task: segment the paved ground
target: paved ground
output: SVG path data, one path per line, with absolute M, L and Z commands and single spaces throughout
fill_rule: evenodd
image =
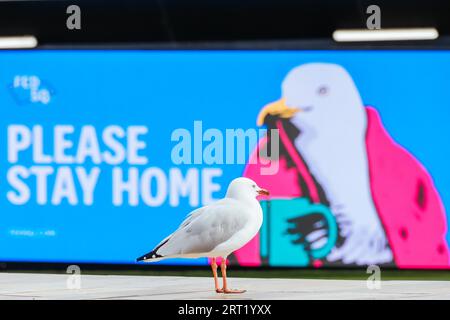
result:
M 231 287 L 248 289 L 246 293 L 239 295 L 225 295 L 212 292 L 212 279 L 201 277 L 165 277 L 143 276 L 118 276 L 82 275 L 81 280 L 81 289 L 67 289 L 67 282 L 68 276 L 53 274 L 0 273 L 0 299 L 450 299 L 450 282 L 446 281 L 381 281 L 381 289 L 369 290 L 365 281 L 355 280 L 316 280 L 294 279 L 276 279 L 230 278 Z

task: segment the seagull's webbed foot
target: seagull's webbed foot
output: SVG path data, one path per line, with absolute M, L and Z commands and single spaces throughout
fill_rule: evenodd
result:
M 222 289 L 222 292 L 226 294 L 239 294 L 247 292 L 245 291 L 247 290 L 233 289 Z
M 232 289 L 225 289 L 221 288 L 223 289 L 216 289 L 216 293 L 233 294 L 240 294 L 246 292 L 246 290 Z

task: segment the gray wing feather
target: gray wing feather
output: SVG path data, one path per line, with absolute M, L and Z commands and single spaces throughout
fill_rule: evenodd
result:
M 212 205 L 200 208 L 194 211 L 185 219 L 177 230 L 160 243 L 164 243 L 157 251 L 158 255 L 167 256 L 189 254 L 207 253 L 214 249 L 218 245 L 224 242 L 233 236 L 238 231 L 244 227 L 247 221 L 246 215 L 241 215 L 239 211 L 242 211 L 242 207 L 231 201 L 224 203 L 220 201 Z

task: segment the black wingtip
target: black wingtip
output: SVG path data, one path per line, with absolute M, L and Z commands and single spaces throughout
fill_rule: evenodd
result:
M 163 256 L 158 254 L 154 251 L 151 252 L 146 254 L 136 259 L 136 262 L 138 262 L 142 261 L 155 259 L 160 258 Z
M 146 256 L 145 255 L 136 259 L 136 262 L 142 261 L 146 259 Z
M 158 259 L 156 258 L 160 258 L 164 257 L 156 252 L 165 244 L 170 240 L 170 238 L 169 236 L 166 240 L 161 243 L 155 248 L 150 252 L 136 259 L 136 262 L 147 260 Z

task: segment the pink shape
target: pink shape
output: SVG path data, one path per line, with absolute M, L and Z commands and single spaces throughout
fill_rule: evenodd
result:
M 401 268 L 421 267 L 432 268 L 449 267 L 449 250 L 445 237 L 447 226 L 445 210 L 438 193 L 430 176 L 421 163 L 412 156 L 409 152 L 394 141 L 383 127 L 378 112 L 373 108 L 367 107 L 368 123 L 366 140 L 370 171 L 371 185 L 373 199 L 389 240 L 397 266 Z
M 323 262 L 320 260 L 314 260 L 312 264 L 314 268 L 319 268 L 323 266 Z

